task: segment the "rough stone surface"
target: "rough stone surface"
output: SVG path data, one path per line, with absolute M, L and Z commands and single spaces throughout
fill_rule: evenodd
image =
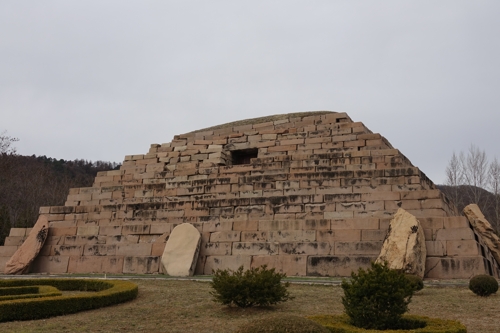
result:
M 498 264 L 500 264 L 500 239 L 495 233 L 489 222 L 485 218 L 479 207 L 475 204 L 470 204 L 463 209 L 464 213 L 476 232 L 481 236 L 482 240 L 489 249 L 494 257 Z
M 18 275 L 27 273 L 31 264 L 37 256 L 44 244 L 48 234 L 49 222 L 45 216 L 40 216 L 27 238 L 6 264 L 4 274 Z
M 192 276 L 194 273 L 200 249 L 201 239 L 201 234 L 195 227 L 187 223 L 179 225 L 173 229 L 167 242 L 161 259 L 161 263 L 165 273 L 171 276 Z
M 470 274 L 490 274 L 500 278 L 500 267 L 483 241 L 477 238 L 468 221 L 420 170 L 379 133 L 374 133 L 362 123 L 354 121 L 344 112 L 319 111 L 276 115 L 233 122 L 174 136 L 170 142 L 152 145 L 143 154 L 126 156 L 119 170 L 102 171 L 97 174 L 91 187 L 70 189 L 64 206 L 41 207 L 40 214 L 48 219 L 50 225 L 48 238 L 33 264 L 32 271 L 43 273 L 69 273 L 78 272 L 158 274 L 164 270 L 160 260 L 171 232 L 178 225 L 188 223 L 201 233 L 201 246 L 194 274 L 211 274 L 213 269 L 238 269 L 242 264 L 245 269 L 265 264 L 289 275 L 315 275 L 346 276 L 361 267 L 367 267 L 379 254 L 391 220 L 400 207 L 420 220 L 428 248 L 429 277 L 457 278 Z M 12 229 L 0 251 L 1 266 L 24 241 L 28 230 Z
M 406 273 L 415 275 L 424 278 L 426 258 L 426 247 L 423 229 L 415 216 L 400 208 L 392 219 L 380 253 L 376 262 L 387 262 L 390 268 L 402 270 Z

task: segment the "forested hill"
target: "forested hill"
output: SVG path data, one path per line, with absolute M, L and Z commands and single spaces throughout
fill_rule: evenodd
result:
M 64 205 L 70 188 L 87 187 L 92 186 L 94 178 L 99 171 L 118 169 L 121 165 L 113 162 L 77 160 L 71 161 L 60 159 L 49 158 L 45 156 L 24 156 L 13 154 L 0 154 L 0 245 L 2 245 L 11 227 L 30 227 L 37 221 L 39 207 Z
M 476 203 L 484 214 L 486 219 L 490 222 L 494 229 L 499 233 L 500 229 L 500 197 L 484 189 L 478 187 L 466 185 L 455 186 L 437 185 L 438 189 L 442 191 L 455 205 L 461 214 L 463 212 L 463 208 L 469 204 Z

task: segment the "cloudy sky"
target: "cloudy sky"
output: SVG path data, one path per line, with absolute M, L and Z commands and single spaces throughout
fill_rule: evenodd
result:
M 16 144 L 19 153 L 25 155 L 44 155 L 56 158 L 98 160 L 121 162 L 125 155 L 146 153 L 151 143 L 170 142 L 174 135 L 230 121 L 281 113 L 318 110 L 341 111 L 385 137 L 436 183 L 445 181 L 444 171 L 453 151 L 465 150 L 472 144 L 484 149 L 489 157 L 500 156 L 500 1 L 462 1 L 458 0 L 424 1 L 287 0 L 217 1 L 91 1 L 30 1 L 2 0 L 0 4 L 0 130 L 20 139 Z

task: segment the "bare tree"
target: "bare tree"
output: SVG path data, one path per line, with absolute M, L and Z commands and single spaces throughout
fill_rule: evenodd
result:
M 469 198 L 472 203 L 479 204 L 483 198 L 483 192 L 482 190 L 487 188 L 488 174 L 488 162 L 486 154 L 484 150 L 480 150 L 477 146 L 471 145 L 468 150 L 467 155 L 461 154 L 461 158 L 460 161 L 462 165 L 463 175 L 463 181 L 464 185 L 468 185 L 467 188 L 469 192 Z
M 0 154 L 13 154 L 17 153 L 15 147 L 11 147 L 13 143 L 19 141 L 19 139 L 8 136 L 6 131 L 3 131 L 0 135 Z
M 500 164 L 496 156 L 490 164 L 488 172 L 488 182 L 490 191 L 494 194 L 493 206 L 496 229 L 499 230 L 500 222 Z
M 499 230 L 500 224 L 500 162 L 495 158 L 490 164 L 484 150 L 479 149 L 476 145 L 471 145 L 466 153 L 462 152 L 458 155 L 454 152 L 450 160 L 446 169 L 446 181 L 442 191 L 452 200 L 460 212 L 465 206 L 472 203 L 477 204 L 495 229 Z
M 446 176 L 447 176 L 445 184 L 446 185 L 451 187 L 450 195 L 450 199 L 454 202 L 457 207 L 460 205 L 461 198 L 460 194 L 459 187 L 463 182 L 463 170 L 461 161 L 453 151 L 453 154 L 446 169 Z

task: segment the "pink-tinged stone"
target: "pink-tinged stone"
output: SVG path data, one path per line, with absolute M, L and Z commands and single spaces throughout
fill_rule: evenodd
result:
M 196 264 L 200 250 L 201 238 L 200 232 L 192 225 L 188 223 L 184 223 L 177 226 L 173 229 L 166 244 L 161 260 L 161 264 L 165 273 L 171 276 L 192 276 L 194 273 Z
M 31 264 L 37 256 L 44 244 L 48 234 L 49 223 L 47 217 L 43 215 L 41 215 L 27 238 L 6 264 L 4 274 L 19 275 L 27 273 Z
M 497 262 L 500 266 L 500 239 L 493 229 L 490 223 L 488 222 L 478 206 L 475 204 L 471 204 L 466 206 L 463 211 L 464 213 L 476 232 L 480 235 L 483 241 L 489 249 Z
M 408 274 L 413 274 L 423 278 L 425 273 L 426 253 L 427 253 L 423 229 L 415 216 L 400 208 L 392 219 L 380 253 L 376 262 L 387 262 L 389 268 L 401 270 Z

